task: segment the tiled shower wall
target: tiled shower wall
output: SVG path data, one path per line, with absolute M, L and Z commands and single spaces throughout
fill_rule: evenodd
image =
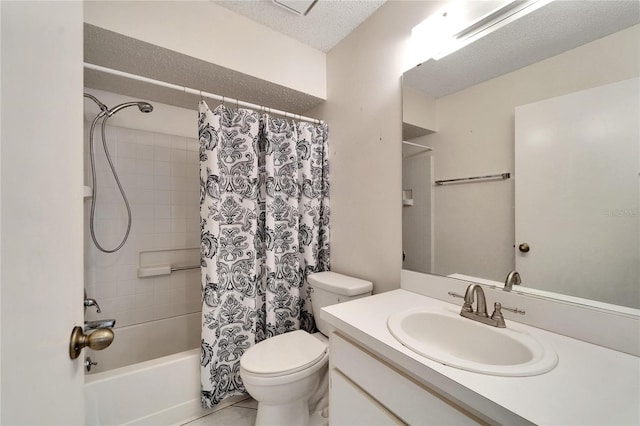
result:
M 200 269 L 174 272 L 167 276 L 138 279 L 137 273 L 141 251 L 174 250 L 199 247 L 199 182 L 198 143 L 195 139 L 112 126 L 107 126 L 106 132 L 109 151 L 130 204 L 133 218 L 129 237 L 125 245 L 118 252 L 110 254 L 100 252 L 92 242 L 89 230 L 90 198 L 85 198 L 85 279 L 87 295 L 97 300 L 102 310 L 98 315 L 92 307 L 86 309 L 85 319 L 115 318 L 118 327 L 200 311 Z M 98 199 L 95 211 L 95 233 L 102 246 L 109 249 L 118 245 L 126 230 L 127 220 L 126 209 L 106 161 L 98 129 L 95 133 L 96 171 L 98 183 Z M 86 185 L 92 186 L 87 145 L 86 150 Z M 193 257 L 186 263 L 199 265 L 197 250 L 191 250 Z M 90 123 L 85 124 L 87 142 Z

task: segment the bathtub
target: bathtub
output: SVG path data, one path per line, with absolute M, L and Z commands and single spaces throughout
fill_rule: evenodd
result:
M 92 367 L 92 373 L 85 375 L 85 425 L 168 425 L 185 423 L 215 410 L 203 410 L 200 405 L 200 312 L 115 329 L 115 339 L 111 346 L 102 351 L 85 350 L 84 356 L 89 356 L 99 364 Z M 246 398 L 242 396 L 230 398 L 215 408 L 220 409 Z
M 152 360 L 85 376 L 85 425 L 150 425 L 157 426 L 183 424 L 240 401 L 248 397 L 244 396 L 230 397 L 212 410 L 202 409 L 200 403 L 200 348 Z

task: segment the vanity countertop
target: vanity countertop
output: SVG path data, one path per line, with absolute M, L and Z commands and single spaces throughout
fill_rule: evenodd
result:
M 519 329 L 549 343 L 558 352 L 559 364 L 551 371 L 543 375 L 524 377 L 503 377 L 473 373 L 441 364 L 415 353 L 398 342 L 387 329 L 387 318 L 393 313 L 412 308 L 429 307 L 459 308 L 459 306 L 401 289 L 324 308 L 321 317 L 344 335 L 359 343 L 426 386 L 435 389 L 463 407 L 482 414 L 494 422 L 505 424 L 527 423 L 554 425 L 640 425 L 640 358 L 519 323 Z

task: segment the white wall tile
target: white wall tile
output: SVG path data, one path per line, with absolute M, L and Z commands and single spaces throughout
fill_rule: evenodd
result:
M 154 204 L 170 204 L 173 202 L 172 199 L 172 191 L 166 190 L 154 190 Z
M 118 281 L 116 284 L 116 292 L 117 296 L 127 296 L 134 295 L 135 293 L 135 286 L 136 282 L 134 281 Z
M 179 136 L 171 136 L 172 140 L 171 143 L 172 148 L 176 149 L 185 150 L 186 150 L 187 144 L 187 138 L 186 138 Z
M 186 221 L 184 220 L 172 220 L 171 223 L 171 232 L 176 233 L 186 233 Z
M 155 146 L 154 149 L 154 160 L 157 161 L 171 161 L 171 152 L 170 148 L 161 146 Z
M 185 163 L 186 161 L 186 150 L 184 149 L 172 149 L 171 152 L 171 159 L 173 163 Z
M 169 219 L 155 219 L 154 222 L 154 231 L 156 234 L 165 233 L 170 233 L 171 231 L 171 220 Z
M 154 206 L 154 215 L 155 219 L 171 219 L 172 217 L 172 212 L 173 206 L 166 204 L 168 205 L 158 205 Z
M 128 241 L 122 249 L 112 254 L 101 253 L 93 244 L 87 231 L 85 247 L 87 247 L 85 273 L 88 296 L 96 299 L 102 308 L 101 315 L 90 308 L 85 313 L 87 319 L 116 318 L 117 327 L 200 311 L 200 270 L 176 272 L 167 277 L 137 278 L 140 251 L 200 246 L 198 161 L 198 140 L 110 126 L 107 130 L 110 148 L 117 170 L 131 206 L 133 221 Z M 99 201 L 96 207 L 96 233 L 102 245 L 111 248 L 120 242 L 126 228 L 126 210 L 101 148 L 97 145 L 97 172 Z M 88 202 L 85 209 L 88 215 L 89 207 Z
M 172 167 L 172 162 L 162 161 L 155 161 L 154 164 L 154 175 L 157 176 L 169 176 L 171 175 Z
M 187 203 L 187 196 L 186 192 L 182 191 L 171 191 L 171 203 L 175 205 L 183 205 Z
M 136 161 L 136 168 L 137 174 L 146 175 L 153 175 L 154 173 L 154 161 L 138 159 Z
M 154 189 L 161 190 L 172 190 L 174 185 L 172 176 L 166 175 L 156 175 L 154 178 Z
M 155 159 L 155 156 L 154 147 L 149 145 L 145 145 L 139 144 L 138 147 L 138 153 L 139 157 L 138 158 L 145 160 L 150 160 L 150 161 Z
M 154 237 L 154 248 L 160 250 L 167 249 L 172 247 L 172 240 L 170 232 L 165 234 L 155 234 Z
M 127 141 L 120 141 L 117 145 L 117 156 L 120 158 L 128 158 L 133 159 L 140 158 L 139 144 Z
M 146 189 L 154 189 L 155 187 L 155 177 L 150 175 L 139 175 L 137 176 L 136 177 L 134 186 L 135 188 Z

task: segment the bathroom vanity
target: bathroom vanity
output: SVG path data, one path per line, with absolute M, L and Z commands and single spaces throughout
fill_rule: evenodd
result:
M 320 315 L 336 329 L 331 336 L 331 425 L 397 424 L 436 425 L 489 424 L 544 424 L 549 425 L 592 424 L 607 425 L 640 424 L 640 358 L 551 332 L 507 320 L 507 328 L 511 325 L 550 346 L 557 354 L 559 361 L 556 367 L 544 374 L 521 377 L 508 377 L 476 373 L 444 365 L 421 355 L 402 345 L 388 330 L 387 319 L 391 314 L 414 308 L 460 309 L 460 305 L 449 303 L 406 290 L 401 289 L 342 304 L 326 307 Z M 480 343 L 469 341 L 469 346 Z

